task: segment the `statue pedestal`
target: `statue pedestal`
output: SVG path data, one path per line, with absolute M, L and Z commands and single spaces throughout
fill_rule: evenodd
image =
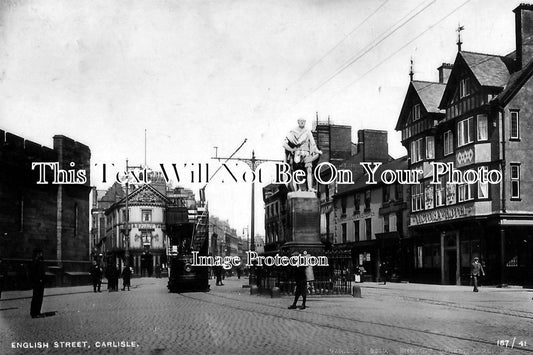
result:
M 305 250 L 309 254 L 317 255 L 323 253 L 324 247 L 320 239 L 320 202 L 315 193 L 306 191 L 298 191 L 288 193 L 287 197 L 289 213 L 289 241 L 284 244 L 282 249 L 289 254 L 295 251 L 303 253 Z

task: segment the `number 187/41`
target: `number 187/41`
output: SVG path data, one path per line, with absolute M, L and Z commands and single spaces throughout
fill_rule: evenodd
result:
M 522 340 L 520 341 L 516 341 L 516 338 L 511 339 L 513 340 L 505 339 L 498 339 L 497 341 L 497 345 L 499 346 L 506 347 L 510 347 L 512 348 L 516 346 L 522 347 L 526 347 L 527 346 L 527 342 Z

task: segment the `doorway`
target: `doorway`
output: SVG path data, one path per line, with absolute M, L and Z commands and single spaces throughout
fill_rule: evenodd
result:
M 457 285 L 457 253 L 456 249 L 449 249 L 445 251 L 445 278 L 444 283 L 450 285 Z

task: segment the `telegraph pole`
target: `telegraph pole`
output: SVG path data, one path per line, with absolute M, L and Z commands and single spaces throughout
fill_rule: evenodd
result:
M 254 173 L 257 166 L 265 162 L 283 162 L 282 160 L 262 159 L 256 158 L 254 150 L 251 158 L 236 158 L 230 157 L 228 158 L 215 156 L 211 159 L 217 159 L 220 161 L 221 159 L 228 160 L 235 160 L 245 162 L 251 169 Z M 256 180 L 252 179 L 251 190 L 251 220 L 250 233 L 251 237 L 250 242 L 250 250 L 255 252 L 255 189 L 255 181 Z

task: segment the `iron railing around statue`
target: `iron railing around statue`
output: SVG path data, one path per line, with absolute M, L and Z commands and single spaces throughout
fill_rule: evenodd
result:
M 308 282 L 308 295 L 334 295 L 351 294 L 354 277 L 351 268 L 351 259 L 349 263 L 347 256 L 330 253 L 327 254 L 329 262 L 329 266 L 319 267 L 313 267 L 314 280 Z M 273 287 L 278 287 L 281 294 L 290 295 L 294 294 L 296 284 L 294 276 L 295 268 L 293 267 L 274 266 L 268 267 L 257 268 L 257 281 L 260 293 L 270 293 Z

